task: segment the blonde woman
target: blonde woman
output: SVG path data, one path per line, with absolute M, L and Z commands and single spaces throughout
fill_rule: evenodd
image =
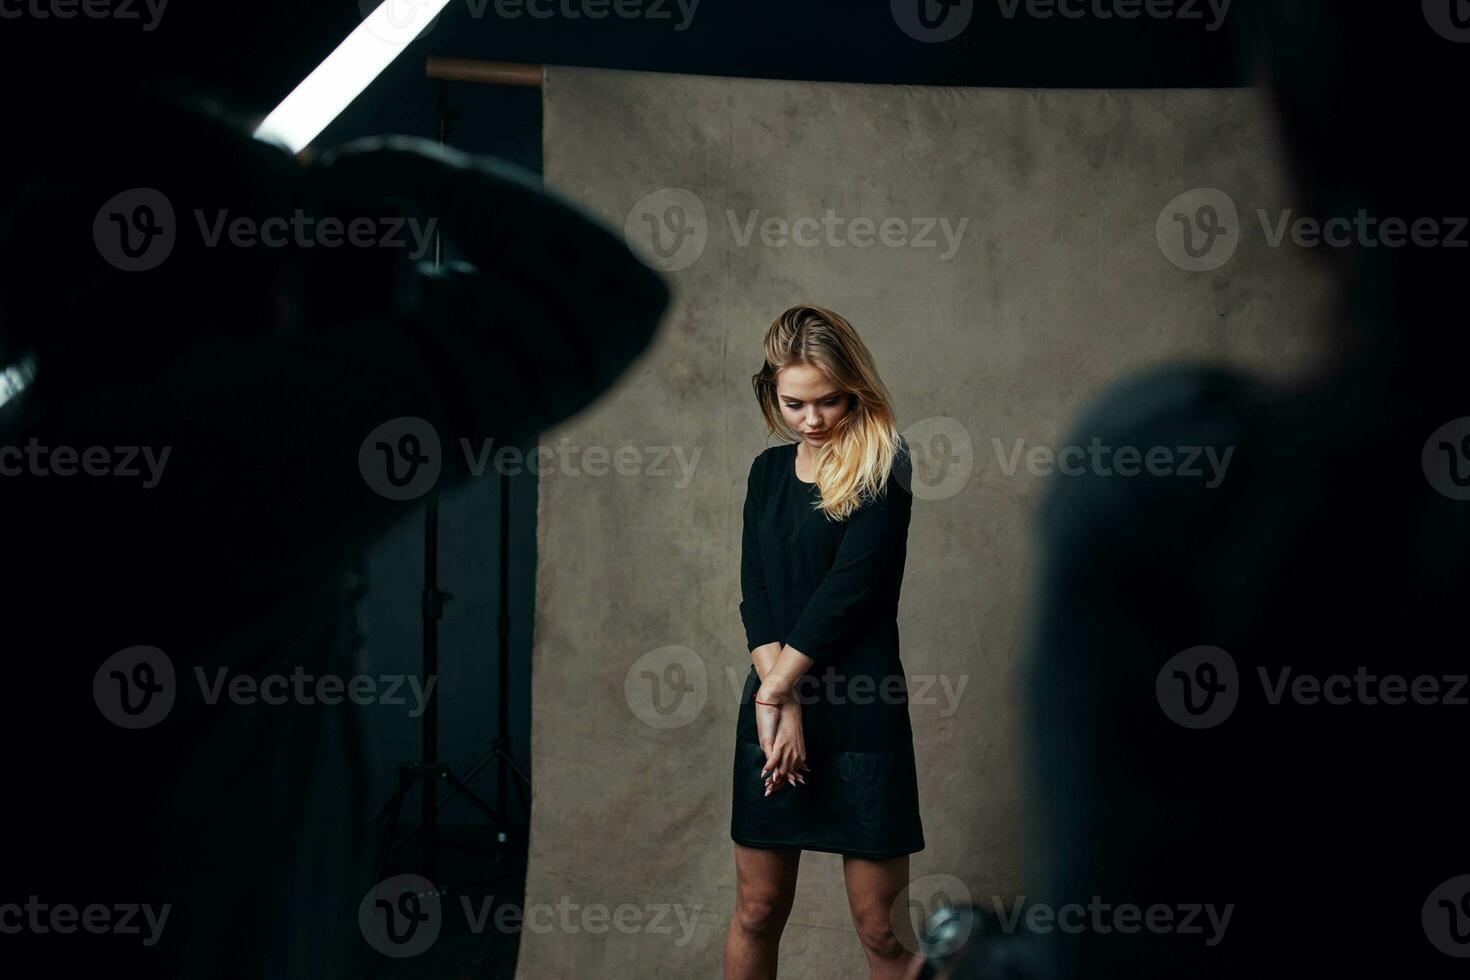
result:
M 737 870 L 737 899 L 724 953 L 726 980 L 775 977 L 779 939 L 791 906 L 802 850 L 841 853 L 850 908 L 873 978 L 901 977 L 909 957 L 892 931 L 892 905 L 908 881 L 908 855 L 924 849 L 912 739 L 896 619 L 912 502 L 909 450 L 897 431 L 892 403 L 866 346 L 846 319 L 824 307 L 796 306 L 779 315 L 764 336 L 764 368 L 751 379 L 769 431 L 793 441 L 763 450 L 750 467 L 744 508 L 740 611 L 752 660 L 738 716 L 731 826 Z

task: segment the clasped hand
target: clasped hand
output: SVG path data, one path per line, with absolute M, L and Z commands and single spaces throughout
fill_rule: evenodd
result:
M 807 765 L 802 723 L 801 706 L 790 692 L 763 688 L 757 691 L 755 709 L 758 735 L 761 747 L 767 756 L 761 773 L 766 785 L 765 796 L 788 784 L 794 787 L 805 783 L 803 773 L 812 771 Z M 764 704 L 758 702 L 776 702 L 776 704 Z

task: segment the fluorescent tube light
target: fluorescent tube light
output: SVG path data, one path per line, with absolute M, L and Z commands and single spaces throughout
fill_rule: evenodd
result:
M 335 118 L 415 39 L 422 34 L 450 0 L 385 0 L 264 119 L 254 133 L 257 138 L 279 143 L 294 153 L 304 148 Z

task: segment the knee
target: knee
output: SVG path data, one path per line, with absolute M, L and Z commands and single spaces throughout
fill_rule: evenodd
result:
M 748 934 L 763 936 L 779 935 L 783 928 L 789 913 L 789 908 L 776 901 L 759 899 L 750 899 L 739 902 L 737 917 L 740 928 Z
M 904 951 L 887 916 L 878 916 L 861 918 L 856 923 L 858 935 L 865 949 L 880 959 L 891 959 L 901 956 Z

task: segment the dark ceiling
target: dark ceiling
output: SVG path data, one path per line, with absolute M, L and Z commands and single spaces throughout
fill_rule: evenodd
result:
M 406 58 L 437 54 L 489 59 L 735 76 L 921 84 L 1068 87 L 1191 87 L 1241 84 L 1229 55 L 1229 17 L 1220 28 L 1207 0 L 1132 0 L 1136 6 L 1176 11 L 1169 17 L 1108 18 L 1095 0 L 944 0 L 972 17 L 954 40 L 924 44 L 898 26 L 922 2 L 938 11 L 938 0 L 687 0 L 688 16 L 675 0 L 455 0 Z M 355 0 L 310 3 L 299 0 L 166 0 L 151 31 L 146 0 L 90 0 L 135 18 L 40 17 L 26 11 L 54 9 L 64 0 L 7 0 L 0 26 L 1 62 L 8 95 L 19 93 L 24 107 L 62 116 L 94 95 L 122 91 L 141 78 L 177 79 L 215 90 L 246 110 L 263 111 L 281 97 L 362 19 Z M 563 12 L 594 9 L 644 11 L 643 16 L 572 17 Z M 1126 6 L 1130 0 L 1106 0 L 1108 9 Z M 527 4 L 554 16 L 531 17 Z M 1059 3 L 1074 15 L 1063 16 L 1055 10 Z

